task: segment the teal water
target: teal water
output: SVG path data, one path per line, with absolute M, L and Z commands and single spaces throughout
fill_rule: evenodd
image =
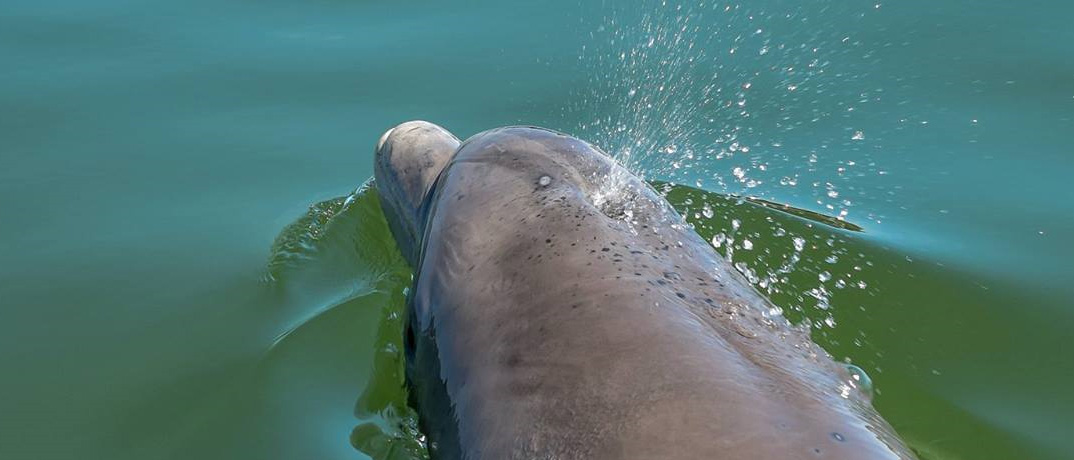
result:
M 393 5 L 364 2 L 87 2 L 14 0 L 0 6 L 0 426 L 0 458 L 362 458 L 378 449 L 366 426 L 400 434 L 395 458 L 420 441 L 407 427 L 393 333 L 409 275 L 382 226 L 372 191 L 323 205 L 305 219 L 309 205 L 347 195 L 372 175 L 372 145 L 386 128 L 415 117 L 440 123 L 463 137 L 504 124 L 537 124 L 589 138 L 653 180 L 672 180 L 719 195 L 679 187 L 669 197 L 707 239 L 715 237 L 793 319 L 815 323 L 815 338 L 838 359 L 848 358 L 873 377 L 877 408 L 926 459 L 1060 459 L 1073 457 L 1074 361 L 1067 338 L 1074 313 L 1069 262 L 1074 254 L 1074 205 L 1067 178 L 1074 169 L 1069 146 L 1074 137 L 1074 30 L 1066 24 L 1074 7 L 1061 2 L 762 2 L 697 6 L 561 2 Z M 847 219 L 864 231 L 840 230 L 725 198 L 727 194 L 755 196 Z

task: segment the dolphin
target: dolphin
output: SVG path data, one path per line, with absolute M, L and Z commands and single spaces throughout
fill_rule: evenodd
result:
M 415 275 L 408 297 L 405 343 L 406 374 L 411 402 L 417 408 L 433 459 L 910 459 L 914 456 L 872 406 L 847 369 L 811 341 L 806 329 L 789 324 L 766 298 L 692 230 L 660 194 L 593 145 L 571 136 L 536 127 L 508 127 L 482 132 L 463 142 L 446 130 L 429 122 L 413 121 L 398 125 L 383 134 L 376 147 L 375 182 L 391 232 Z

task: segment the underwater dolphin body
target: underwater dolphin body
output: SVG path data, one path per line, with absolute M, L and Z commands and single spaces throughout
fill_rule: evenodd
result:
M 401 124 L 382 135 L 376 151 L 375 181 L 391 231 L 416 275 L 408 297 L 408 324 L 405 338 L 407 380 L 434 458 L 497 459 L 905 459 L 914 457 L 852 384 L 847 371 L 781 316 L 767 314 L 774 306 L 694 232 L 658 193 L 587 142 L 548 130 L 513 126 L 480 133 L 463 143 L 437 125 L 418 121 Z

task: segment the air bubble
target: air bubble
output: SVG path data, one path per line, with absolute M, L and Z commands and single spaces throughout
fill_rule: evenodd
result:
M 847 363 L 843 365 L 849 377 L 847 383 L 850 387 L 855 388 L 868 399 L 872 399 L 874 392 L 874 388 L 872 380 L 862 368 L 852 364 Z

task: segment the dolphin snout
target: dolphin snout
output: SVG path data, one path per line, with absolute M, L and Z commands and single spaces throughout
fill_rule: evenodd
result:
M 379 139 L 376 145 L 375 152 L 380 152 L 385 143 L 393 132 L 395 128 L 394 127 L 387 130 Z
M 413 263 L 416 256 L 414 248 L 418 247 L 417 236 L 421 234 L 422 223 L 418 211 L 436 179 L 460 145 L 459 139 L 444 128 L 425 121 L 409 121 L 387 130 L 378 140 L 375 153 L 375 181 L 381 200 L 381 205 L 400 250 Z

